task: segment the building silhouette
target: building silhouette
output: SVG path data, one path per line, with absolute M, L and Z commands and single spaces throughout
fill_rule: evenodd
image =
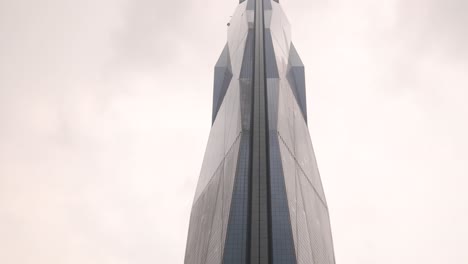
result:
M 291 40 L 290 26 L 278 0 L 241 0 L 228 26 L 228 40 L 215 67 L 212 125 L 192 209 L 185 258 L 185 264 L 292 264 L 296 263 L 325 264 L 335 263 L 328 210 L 307 125 L 307 114 L 304 67 Z

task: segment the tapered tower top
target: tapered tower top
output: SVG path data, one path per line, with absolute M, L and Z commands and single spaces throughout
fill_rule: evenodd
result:
M 247 0 L 239 0 L 239 3 L 241 3 Z M 279 3 L 279 0 L 272 0 L 275 2 Z
M 302 263 L 325 264 L 335 264 L 328 209 L 308 130 L 304 67 L 291 41 L 290 24 L 277 0 L 240 0 L 228 28 L 228 40 L 215 67 L 212 121 L 212 126 L 193 203 L 185 259 L 185 264 L 297 264 Z

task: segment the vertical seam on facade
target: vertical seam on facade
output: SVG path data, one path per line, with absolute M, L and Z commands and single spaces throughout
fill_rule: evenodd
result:
M 267 115 L 266 108 L 267 100 L 265 99 L 266 93 L 265 74 L 264 37 L 263 0 L 256 0 L 254 21 L 255 29 L 255 51 L 254 55 L 255 59 L 254 81 L 253 92 L 254 96 L 253 100 L 252 147 L 252 151 L 251 200 L 251 213 L 250 260 L 251 264 L 269 263 L 269 243 L 268 180 L 268 171 L 267 134 L 268 128 L 266 127 Z
M 264 90 L 265 112 L 265 128 L 266 140 L 265 138 L 266 146 L 266 169 L 267 197 L 267 201 L 268 235 L 268 251 L 269 263 L 273 263 L 272 244 L 272 219 L 271 196 L 271 181 L 270 177 L 271 173 L 270 150 L 270 129 L 269 124 L 268 91 L 268 87 L 266 67 L 265 39 L 265 24 L 264 7 L 262 5 L 262 24 L 263 32 L 262 30 L 263 38 L 263 59 L 264 81 Z M 262 0 L 260 1 L 266 1 Z
M 254 101 L 255 95 L 255 64 L 256 36 L 256 24 L 257 16 L 255 8 L 254 11 L 254 19 L 252 49 L 252 59 L 251 98 L 250 128 L 249 149 L 249 163 L 248 190 L 248 204 L 247 237 L 247 246 L 246 263 L 251 264 L 251 247 L 252 217 L 252 196 L 253 188 L 252 190 L 253 174 L 253 151 L 254 129 L 254 109 L 255 105 Z M 255 1 L 251 0 L 249 1 Z

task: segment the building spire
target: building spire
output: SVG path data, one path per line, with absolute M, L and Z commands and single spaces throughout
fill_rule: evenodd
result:
M 295 264 L 300 263 L 335 264 L 328 209 L 308 130 L 304 70 L 304 66 L 291 41 L 290 26 L 277 0 L 240 0 L 228 27 L 228 41 L 215 67 L 212 126 L 192 207 L 185 259 L 185 264 Z

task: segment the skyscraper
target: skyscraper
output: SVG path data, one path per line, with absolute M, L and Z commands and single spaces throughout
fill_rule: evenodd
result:
M 328 210 L 307 125 L 307 117 L 304 67 L 290 38 L 290 26 L 277 0 L 241 0 L 228 26 L 228 40 L 215 67 L 212 126 L 192 208 L 185 260 L 185 264 L 292 264 L 296 263 L 321 264 L 335 263 Z

